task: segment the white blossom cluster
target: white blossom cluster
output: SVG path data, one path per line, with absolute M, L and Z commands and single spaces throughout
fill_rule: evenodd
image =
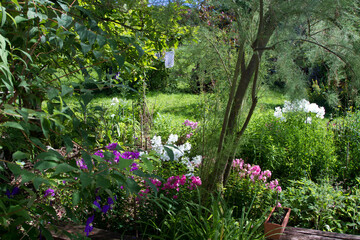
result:
M 324 107 L 320 107 L 315 103 L 311 103 L 308 101 L 304 99 L 300 100 L 298 100 L 293 102 L 287 101 L 284 102 L 284 108 L 278 107 L 275 108 L 274 116 L 278 118 L 282 121 L 286 121 L 286 119 L 283 114 L 285 113 L 292 112 L 300 112 L 311 113 L 315 113 L 317 118 L 323 119 L 325 114 L 325 110 Z M 308 123 L 311 124 L 312 117 L 307 117 L 307 118 L 304 123 Z
M 174 155 L 174 161 L 180 162 L 186 166 L 187 166 L 189 172 L 190 173 L 186 175 L 190 175 L 192 176 L 194 171 L 194 167 L 196 167 L 200 165 L 202 160 L 202 156 L 199 155 L 194 157 L 191 159 L 185 155 L 190 153 L 191 148 L 191 144 L 187 142 L 182 145 L 176 146 L 175 143 L 176 143 L 178 139 L 178 135 L 174 134 L 171 134 L 168 139 L 166 143 L 167 143 L 166 147 L 171 149 Z M 164 145 L 163 145 L 161 140 L 161 136 L 154 136 L 151 140 L 151 145 L 153 150 L 154 150 L 160 155 L 160 159 L 163 161 L 170 161 L 170 157 L 165 149 Z M 173 145 L 177 147 L 174 147 L 169 145 Z

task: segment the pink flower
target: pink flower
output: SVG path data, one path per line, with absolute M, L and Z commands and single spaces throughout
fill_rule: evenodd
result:
M 276 190 L 279 192 L 283 191 L 282 190 L 281 186 L 277 186 Z
M 282 206 L 280 202 L 278 202 L 277 205 L 277 207 L 281 207 Z
M 253 175 L 259 175 L 261 171 L 261 170 L 260 166 L 256 165 L 255 165 L 251 167 L 250 170 L 251 171 Z
M 270 170 L 267 170 L 262 173 L 268 178 L 270 178 L 272 174 Z

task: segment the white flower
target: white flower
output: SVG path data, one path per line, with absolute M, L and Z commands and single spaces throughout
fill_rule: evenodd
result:
M 312 118 L 311 117 L 307 117 L 307 120 L 306 118 L 305 123 L 311 124 Z
M 115 117 L 115 114 L 112 114 L 110 115 L 112 119 L 113 118 Z
M 282 111 L 280 107 L 276 107 L 275 109 L 274 116 L 277 118 L 281 118 L 282 116 Z
M 186 143 L 180 146 L 179 147 L 180 150 L 184 152 L 190 152 L 191 148 L 191 144 L 188 142 L 186 142 Z
M 169 138 L 168 139 L 167 144 L 173 144 L 178 141 L 178 135 L 174 134 L 170 134 Z
M 161 146 L 162 146 L 161 140 L 161 136 L 157 136 L 155 135 L 151 141 L 152 148 L 157 148 Z
M 111 106 L 113 106 L 119 104 L 120 101 L 119 100 L 117 97 L 114 97 L 111 102 Z
M 196 166 L 200 165 L 202 161 L 202 156 L 200 155 L 198 155 L 192 159 L 192 163 Z

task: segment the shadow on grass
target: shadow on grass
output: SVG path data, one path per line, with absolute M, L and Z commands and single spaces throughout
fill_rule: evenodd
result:
M 192 119 L 199 119 L 201 115 L 200 108 L 199 104 L 193 103 L 181 106 L 171 107 L 161 110 L 161 113 L 168 114 L 176 115 L 177 116 L 181 116 Z

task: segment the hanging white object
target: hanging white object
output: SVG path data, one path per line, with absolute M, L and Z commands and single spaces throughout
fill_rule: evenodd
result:
M 170 52 L 166 52 L 165 55 L 165 68 L 170 68 L 174 66 L 174 51 L 168 51 Z

